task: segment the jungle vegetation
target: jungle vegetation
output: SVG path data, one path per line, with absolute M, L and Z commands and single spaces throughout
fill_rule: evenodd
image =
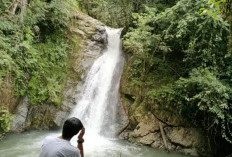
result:
M 126 32 L 123 38 L 124 50 L 130 59 L 128 68 L 126 74 L 129 80 L 128 88 L 133 88 L 137 87 L 140 91 L 134 99 L 147 103 L 147 109 L 152 111 L 152 106 L 148 100 L 163 107 L 177 109 L 179 114 L 186 118 L 193 126 L 202 128 L 211 140 L 215 140 L 222 139 L 223 142 L 219 144 L 223 145 L 226 143 L 231 146 L 232 140 L 232 46 L 232 35 L 231 31 L 232 27 L 231 8 L 232 2 L 229 0 L 216 0 L 202 1 L 204 0 L 154 1 L 150 0 L 144 1 L 135 0 L 131 1 L 125 0 L 113 1 L 101 0 L 86 0 L 81 3 L 82 9 L 90 15 L 95 17 L 113 27 L 124 27 Z
M 53 103 L 59 106 L 62 99 L 62 92 L 67 77 L 68 57 L 69 46 L 66 31 L 70 17 L 72 17 L 71 7 L 77 8 L 112 27 L 124 27 L 123 43 L 125 52 L 131 59 L 127 75 L 131 83 L 126 86 L 139 88 L 141 92 L 134 98 L 143 101 L 151 100 L 155 103 L 168 108 L 174 108 L 194 126 L 203 128 L 211 140 L 218 140 L 224 144 L 231 146 L 232 142 L 232 35 L 232 0 L 226 0 L 132 0 L 23 0 L 19 1 L 9 0 L 0 0 L 0 88 L 9 77 L 14 87 L 15 96 L 21 97 L 28 94 L 31 104 L 38 105 L 45 103 Z M 9 120 L 11 116 L 6 107 L 2 107 L 0 114 L 0 131 L 7 131 Z M 152 111 L 152 104 L 148 104 L 147 109 Z
M 11 0 L 0 0 L 0 90 L 2 95 L 7 89 L 5 84 L 12 84 L 13 88 L 14 97 L 23 97 L 26 95 L 29 97 L 31 105 L 40 105 L 44 103 L 51 103 L 59 106 L 62 99 L 62 93 L 66 80 L 68 72 L 68 53 L 70 49 L 68 43 L 71 39 L 67 37 L 67 31 L 68 23 L 73 15 L 73 9 L 78 8 L 78 3 L 74 0 L 65 1 L 61 0 L 23 0 L 19 1 Z M 0 132 L 6 132 L 9 130 L 11 115 L 8 102 L 12 101 L 8 97 L 4 97 L 5 100 L 1 100 L 0 108 Z

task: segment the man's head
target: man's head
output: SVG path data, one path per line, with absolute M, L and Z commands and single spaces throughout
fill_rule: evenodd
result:
M 67 119 L 64 123 L 62 133 L 62 137 L 68 139 L 70 139 L 80 131 L 83 127 L 83 125 L 80 120 L 74 117 Z

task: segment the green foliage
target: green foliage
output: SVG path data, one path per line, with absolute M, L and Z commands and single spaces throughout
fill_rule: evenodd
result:
M 33 26 L 33 30 L 37 33 L 41 32 L 39 33 L 51 34 L 56 30 L 62 29 L 66 27 L 67 27 L 67 25 L 68 21 L 72 14 L 70 6 L 65 2 L 61 0 L 54 0 L 49 3 L 39 0 L 35 0 L 30 3 L 30 7 L 26 12 L 24 16 L 24 22 L 26 25 Z
M 160 34 L 153 34 L 153 27 L 149 25 L 153 20 L 151 15 L 156 13 L 158 11 L 155 9 L 151 9 L 147 8 L 147 12 L 138 14 L 139 13 L 133 13 L 133 18 L 135 19 L 134 23 L 137 28 L 130 28 L 128 33 L 123 37 L 124 41 L 123 40 L 124 47 L 126 52 L 134 55 L 134 59 L 132 60 L 131 67 L 128 73 L 128 76 L 131 80 L 131 86 L 138 85 L 141 87 L 142 84 L 146 84 L 148 86 L 152 85 L 156 78 L 154 79 L 155 73 L 162 73 L 163 77 L 173 73 L 172 69 L 166 67 L 168 66 L 167 62 L 163 62 L 161 58 L 165 59 L 166 54 L 172 49 L 163 42 Z M 170 77 L 164 78 L 162 79 L 165 80 L 170 79 Z M 163 57 L 159 56 L 163 55 Z M 163 78 L 159 78 L 159 80 L 161 79 Z
M 152 8 L 146 7 L 145 13 L 133 14 L 134 22 L 134 27 L 129 29 L 129 31 L 124 37 L 124 43 L 125 51 L 132 56 L 127 70 L 127 74 L 131 87 L 136 86 L 140 87 L 144 91 L 150 91 L 146 95 L 143 91 L 143 96 L 154 99 L 156 103 L 172 108 L 177 108 L 180 114 L 187 118 L 190 122 L 196 126 L 204 128 L 209 133 L 214 132 L 217 137 L 221 132 L 221 136 L 230 142 L 232 141 L 231 130 L 231 94 L 232 87 L 231 85 L 232 69 L 231 64 L 232 58 L 231 53 L 228 49 L 229 29 L 229 23 L 221 18 L 215 18 L 212 16 L 201 15 L 200 9 L 208 6 L 204 1 L 192 0 L 180 0 L 172 7 L 161 12 L 155 7 Z
M 0 138 L 5 134 L 3 133 L 7 133 L 10 129 L 11 123 L 13 117 L 9 112 L 7 108 L 3 107 L 1 107 L 0 110 Z
M 128 26 L 131 21 L 131 14 L 133 9 L 132 2 L 128 0 L 114 0 L 110 1 L 104 0 L 79 0 L 79 2 L 81 5 L 82 10 L 86 11 L 88 14 L 98 19 L 109 26 L 118 27 Z
M 154 28 L 155 33 L 161 33 L 162 38 L 164 43 L 171 48 L 172 52 L 177 52 L 182 53 L 186 56 L 184 59 L 190 69 L 193 67 L 210 67 L 218 71 L 222 71 L 219 68 L 225 64 L 225 60 L 221 59 L 227 56 L 227 49 L 229 26 L 227 22 L 215 19 L 211 17 L 207 16 L 200 16 L 198 10 L 204 3 L 200 1 L 193 1 L 183 0 L 178 2 L 175 6 L 156 16 L 152 24 Z
M 11 1 L 9 0 L 0 0 L 0 16 L 5 10 L 6 12 L 6 10 L 9 6 L 11 3 Z
M 207 14 L 214 17 L 215 18 L 222 18 L 223 9 L 224 5 L 226 2 L 226 0 L 208 0 L 207 3 L 209 6 L 206 8 L 201 8 L 200 10 L 202 11 L 202 15 Z
M 67 38 L 65 37 L 65 33 L 69 19 L 73 16 L 73 12 L 77 4 L 71 1 L 54 0 L 50 2 L 43 0 L 32 0 L 23 15 L 23 21 L 21 22 L 18 15 L 9 15 L 6 11 L 0 18 L 0 54 L 1 52 L 0 61 L 0 84 L 5 76 L 13 76 L 14 88 L 16 95 L 21 96 L 28 94 L 32 104 L 40 104 L 46 102 L 51 102 L 59 105 L 62 98 L 62 93 L 67 75 L 68 50 Z M 4 2 L 4 3 L 8 9 L 10 4 Z
M 12 58 L 4 51 L 0 51 L 0 84 L 1 84 L 3 77 L 7 76 L 9 73 L 9 71 L 12 71 L 15 65 L 15 64 Z
M 208 0 L 207 2 L 208 6 L 205 8 L 201 8 L 200 10 L 202 11 L 202 15 L 206 14 L 214 17 L 215 18 L 219 18 L 231 16 L 232 10 L 231 12 L 232 2 L 229 0 Z
M 148 0 L 150 1 L 135 0 L 131 1 L 132 0 L 110 0 L 112 1 L 106 0 L 78 0 L 80 7 L 83 11 L 88 13 L 90 15 L 98 19 L 104 23 L 112 27 L 126 27 L 126 28 L 132 24 L 132 13 L 137 12 L 142 12 L 145 10 L 146 6 L 152 6 L 156 5 L 158 9 L 159 10 L 163 10 L 168 7 L 166 6 L 171 6 L 175 4 L 175 0 L 171 1 Z
M 211 131 L 213 130 L 212 134 L 217 134 L 217 129 L 215 128 L 220 128 L 222 136 L 231 142 L 230 138 L 231 134 L 230 128 L 232 123 L 231 119 L 232 117 L 231 113 L 232 109 L 231 100 L 232 88 L 227 84 L 221 81 L 211 72 L 207 69 L 195 69 L 190 73 L 190 78 L 180 78 L 174 85 L 168 86 L 163 89 L 158 90 L 154 90 L 149 93 L 152 98 L 157 102 L 161 104 L 165 104 L 174 107 L 178 109 L 181 115 L 188 119 L 193 124 L 198 127 L 204 127 L 205 130 Z
M 35 45 L 37 52 L 37 63 L 39 63 L 31 73 L 31 78 L 29 81 L 28 87 L 29 97 L 31 101 L 32 104 L 41 103 L 50 100 L 50 101 L 59 105 L 61 101 L 62 97 L 61 97 L 64 86 L 64 84 L 66 80 L 67 74 L 66 69 L 67 71 L 67 65 L 68 57 L 66 52 L 67 52 L 68 45 L 63 41 L 61 37 L 57 35 L 53 37 L 54 42 L 50 39 L 45 43 Z

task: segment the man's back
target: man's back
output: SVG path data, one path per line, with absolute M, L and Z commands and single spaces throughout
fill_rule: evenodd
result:
M 69 141 L 55 137 L 51 137 L 49 136 L 45 138 L 40 155 L 39 157 L 81 157 L 80 154 L 79 149 L 71 145 Z

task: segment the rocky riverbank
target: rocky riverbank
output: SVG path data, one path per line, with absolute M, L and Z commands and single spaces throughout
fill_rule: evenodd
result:
M 153 101 L 148 99 L 147 97 L 141 96 L 141 92 L 135 88 L 132 89 L 128 84 L 128 79 L 127 72 L 130 67 L 128 63 L 129 63 L 131 58 L 127 56 L 127 64 L 124 70 L 121 82 L 121 101 L 124 109 L 128 118 L 127 123 L 124 124 L 125 130 L 120 134 L 120 138 L 128 140 L 133 143 L 149 146 L 154 148 L 163 149 L 170 151 L 175 151 L 194 156 L 211 156 L 210 153 L 211 152 L 208 143 L 208 139 L 205 135 L 200 128 L 193 128 L 184 118 L 179 115 L 175 109 L 171 109 L 160 105 L 155 104 Z

